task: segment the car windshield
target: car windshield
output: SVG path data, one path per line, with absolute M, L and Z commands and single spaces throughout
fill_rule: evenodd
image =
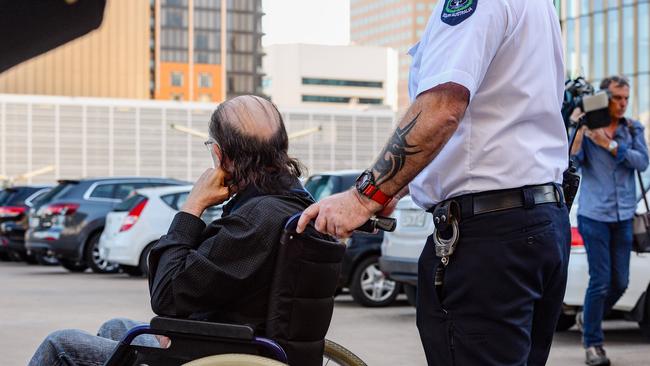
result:
M 15 190 L 11 189 L 8 188 L 1 191 L 0 192 L 0 205 L 4 205 L 14 194 Z
M 135 194 L 130 197 L 117 204 L 113 210 L 115 212 L 120 212 L 129 211 L 139 204 L 142 200 L 146 199 L 146 197 L 142 195 L 136 194 Z
M 317 201 L 334 193 L 334 176 L 323 175 L 321 176 L 314 176 L 309 178 L 305 185 L 305 188 L 314 198 Z
M 36 206 L 41 203 L 47 202 L 62 196 L 64 194 L 72 187 L 77 184 L 77 182 L 63 181 L 47 193 L 39 197 L 37 201 L 32 203 Z

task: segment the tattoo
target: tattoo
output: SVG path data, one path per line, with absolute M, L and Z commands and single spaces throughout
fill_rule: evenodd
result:
M 408 144 L 406 138 L 416 124 L 417 120 L 421 113 L 420 111 L 407 125 L 402 128 L 397 127 L 393 135 L 390 139 L 372 169 L 378 172 L 376 179 L 377 186 L 391 179 L 404 167 L 407 156 L 417 154 L 423 150 L 416 150 L 417 146 Z

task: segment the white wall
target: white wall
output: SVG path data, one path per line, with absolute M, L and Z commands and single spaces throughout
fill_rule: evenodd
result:
M 176 124 L 207 132 L 210 116 L 216 108 L 216 104 L 162 101 L 34 96 L 0 94 L 0 175 L 16 176 L 51 165 L 55 166 L 55 171 L 34 178 L 27 183 L 53 183 L 56 179 L 109 176 L 162 176 L 193 181 L 212 163 L 203 143 L 205 139 L 196 137 L 171 129 L 170 124 Z M 289 134 L 316 127 L 322 128 L 319 132 L 290 141 L 290 154 L 299 159 L 314 173 L 331 170 L 352 169 L 362 170 L 368 167 L 391 133 L 395 114 L 389 110 L 371 110 L 365 111 L 333 109 L 280 108 Z

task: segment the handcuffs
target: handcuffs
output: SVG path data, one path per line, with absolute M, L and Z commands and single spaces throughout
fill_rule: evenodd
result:
M 442 286 L 445 268 L 447 267 L 456 248 L 460 237 L 459 231 L 460 213 L 460 206 L 455 200 L 448 200 L 434 207 L 433 214 L 433 218 L 435 229 L 433 235 L 433 240 L 435 247 L 436 256 L 440 259 L 442 266 L 438 266 L 436 270 L 434 282 L 436 287 Z

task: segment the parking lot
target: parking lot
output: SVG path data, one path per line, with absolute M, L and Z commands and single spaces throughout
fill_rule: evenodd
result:
M 3 356 L 0 364 L 8 366 L 25 365 L 39 342 L 51 331 L 64 328 L 76 328 L 94 332 L 104 320 L 113 317 L 124 317 L 146 320 L 153 316 L 148 303 L 147 280 L 130 277 L 123 274 L 99 275 L 88 272 L 77 274 L 71 273 L 60 267 L 29 266 L 22 263 L 4 263 L 0 264 L 0 287 L 2 291 L 0 298 L 0 350 Z M 355 304 L 349 296 L 344 295 L 337 298 L 334 314 L 328 337 L 348 347 L 360 356 L 370 365 L 424 365 L 425 361 L 415 325 L 415 310 L 402 299 L 392 306 L 386 308 L 368 309 Z M 640 366 L 647 365 L 650 352 L 650 343 L 645 340 L 634 323 L 618 321 L 606 323 L 607 350 L 614 365 Z M 583 365 L 583 353 L 579 345 L 579 333 L 573 329 L 556 336 L 548 365 L 560 366 Z

